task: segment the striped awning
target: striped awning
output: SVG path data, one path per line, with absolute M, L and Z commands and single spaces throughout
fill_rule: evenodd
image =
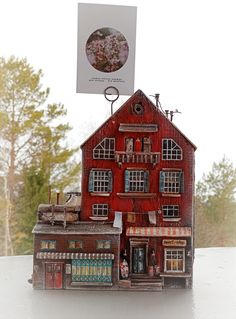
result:
M 39 252 L 36 254 L 36 258 L 39 259 L 114 259 L 114 254 L 108 253 L 71 253 L 53 252 Z
M 126 231 L 126 235 L 128 236 L 153 237 L 191 237 L 191 227 L 128 227 Z

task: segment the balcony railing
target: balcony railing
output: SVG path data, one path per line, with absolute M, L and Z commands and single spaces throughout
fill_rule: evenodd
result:
M 120 165 L 124 163 L 149 163 L 155 165 L 159 163 L 160 161 L 160 153 L 154 152 L 128 152 L 119 151 L 115 152 L 115 161 Z

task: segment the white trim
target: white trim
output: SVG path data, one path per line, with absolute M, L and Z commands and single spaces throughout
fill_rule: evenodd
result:
M 165 248 L 164 251 L 164 272 L 169 273 L 184 273 L 185 271 L 185 248 Z M 168 259 L 167 258 L 167 252 L 170 251 L 182 251 L 183 255 L 183 259 L 175 259 L 178 260 L 182 260 L 183 264 L 183 269 L 181 270 L 171 269 L 173 270 L 167 270 L 166 263 Z M 168 260 L 172 260 L 174 259 L 170 259 Z
M 104 138 L 101 142 L 96 145 L 93 150 L 93 159 L 97 159 L 114 160 L 115 158 L 115 138 Z
M 183 152 L 181 147 L 176 143 L 174 139 L 170 138 L 163 138 L 162 141 L 162 160 L 174 160 L 178 161 L 183 159 Z M 164 143 L 166 140 L 166 144 L 164 148 Z

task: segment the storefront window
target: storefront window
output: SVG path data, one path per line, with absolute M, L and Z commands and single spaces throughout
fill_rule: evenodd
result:
M 184 254 L 185 250 L 183 249 L 165 249 L 165 272 L 184 272 L 185 270 L 185 266 L 184 264 L 185 258 Z
M 74 259 L 76 260 L 72 260 L 72 281 L 75 282 L 104 282 L 111 283 L 112 281 L 112 260 L 110 259 L 100 259 L 96 260 L 90 259 L 84 259 L 78 260 Z

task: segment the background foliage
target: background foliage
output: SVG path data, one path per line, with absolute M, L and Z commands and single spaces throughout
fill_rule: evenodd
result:
M 195 214 L 196 220 L 196 247 L 223 246 L 236 246 L 236 204 L 235 200 L 236 182 L 236 170 L 230 160 L 224 157 L 219 163 L 213 163 L 212 170 L 208 173 L 203 175 L 202 180 L 197 183 L 196 188 Z
M 78 187 L 79 180 L 80 164 L 76 159 L 78 148 L 69 148 L 67 141 L 67 135 L 71 128 L 67 123 L 62 123 L 67 111 L 62 103 L 46 104 L 50 92 L 49 88 L 43 89 L 41 81 L 43 75 L 41 70 L 36 72 L 29 64 L 26 59 L 19 59 L 13 56 L 8 59 L 0 58 L 0 186 L 0 211 L 1 217 L 0 230 L 0 254 L 4 255 L 13 254 L 24 254 L 32 252 L 32 236 L 31 232 L 36 220 L 36 210 L 39 202 L 47 202 L 49 185 L 58 192 L 64 192 L 66 187 Z

